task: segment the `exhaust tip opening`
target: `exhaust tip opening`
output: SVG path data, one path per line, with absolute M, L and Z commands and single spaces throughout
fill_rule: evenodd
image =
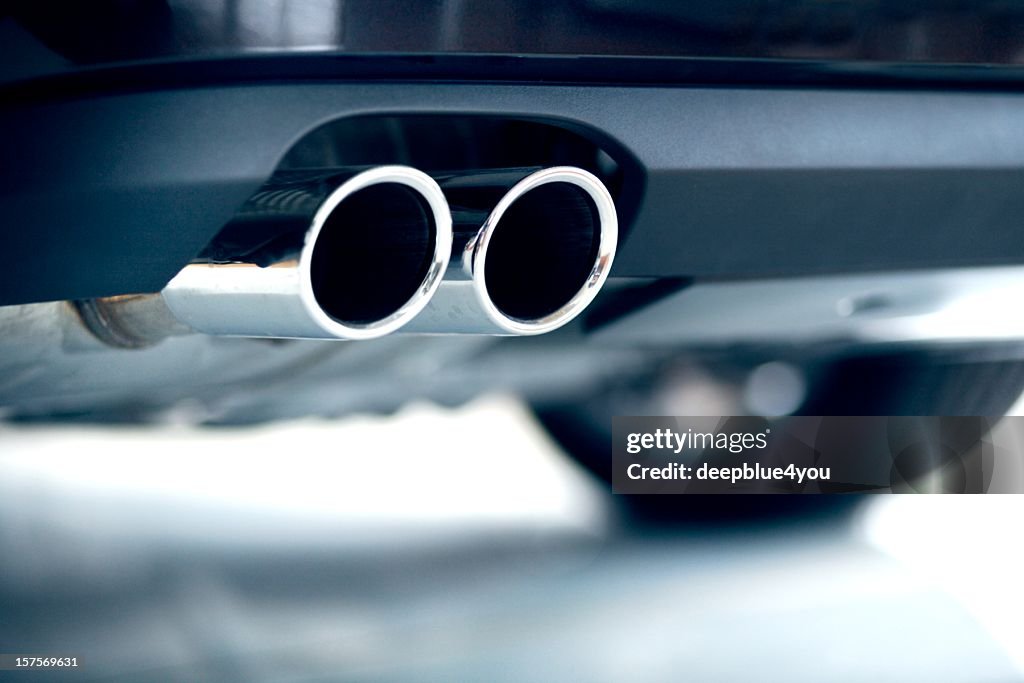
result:
M 478 248 L 475 266 L 484 268 L 482 282 L 486 298 L 509 331 L 521 334 L 535 334 L 556 329 L 576 317 L 594 298 L 605 281 L 616 247 L 618 229 L 614 205 L 608 192 L 597 178 L 580 169 L 559 167 L 536 172 L 513 187 L 488 219 L 490 226 Z
M 332 211 L 323 224 L 313 249 L 310 274 L 312 290 L 318 304 L 330 317 L 344 324 L 367 325 L 390 316 L 412 298 L 420 288 L 430 266 L 437 229 L 429 209 L 420 196 L 407 187 L 393 184 L 380 184 L 360 190 L 349 196 Z
M 303 251 L 303 294 L 311 313 L 326 330 L 347 338 L 370 338 L 384 335 L 401 327 L 420 311 L 433 294 L 447 265 L 451 248 L 451 217 L 441 190 L 431 178 L 414 169 L 403 167 L 380 167 L 359 174 L 342 185 L 325 201 L 315 217 Z

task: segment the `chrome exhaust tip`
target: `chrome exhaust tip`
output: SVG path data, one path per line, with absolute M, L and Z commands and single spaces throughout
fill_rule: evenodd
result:
M 549 332 L 570 322 L 592 302 L 605 282 L 617 248 L 618 226 L 614 203 L 603 183 L 590 173 L 574 167 L 553 167 L 529 175 L 512 187 L 491 212 L 474 241 L 463 254 L 464 267 L 472 274 L 478 295 L 491 321 L 509 334 L 528 335 Z
M 550 332 L 572 321 L 592 302 L 606 280 L 617 248 L 618 224 L 614 201 L 602 182 L 590 172 L 574 167 L 554 167 L 518 175 L 488 214 L 484 214 L 467 199 L 466 189 L 478 190 L 500 182 L 508 173 L 486 173 L 442 179 L 441 183 L 452 205 L 456 250 L 441 287 L 424 310 L 405 330 L 428 333 L 468 333 L 506 335 L 534 335 Z M 478 217 L 486 215 L 481 225 Z
M 402 166 L 384 166 L 354 173 L 326 195 L 316 206 L 303 234 L 288 238 L 294 229 L 268 241 L 290 239 L 294 244 L 279 247 L 272 264 L 251 257 L 223 262 L 193 263 L 183 269 L 162 291 L 162 300 L 176 319 L 193 330 L 213 335 L 305 338 L 372 339 L 396 331 L 415 317 L 427 304 L 440 285 L 450 258 L 452 243 L 451 217 L 443 192 L 434 180 L 418 170 Z M 239 220 L 243 229 L 234 231 L 240 235 L 257 223 L 273 223 L 281 213 L 302 215 L 301 206 L 310 203 L 310 194 L 300 187 L 272 183 L 249 201 Z

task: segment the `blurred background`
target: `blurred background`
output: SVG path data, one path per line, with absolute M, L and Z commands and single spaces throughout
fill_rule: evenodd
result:
M 12 0 L 6 4 L 12 17 L 71 63 L 94 63 L 149 58 L 211 55 L 242 51 L 446 52 L 635 55 L 833 59 L 903 62 L 1020 64 L 1024 57 L 1024 5 L 1013 0 L 725 0 L 714 2 L 660 0 L 318 0 L 98 0 L 86 4 L 52 0 Z M 68 21 L 54 22 L 54 14 L 66 14 Z
M 638 517 L 549 440 L 528 409 L 510 397 L 490 394 L 456 410 L 415 403 L 391 417 L 354 417 L 334 422 L 306 419 L 241 429 L 165 425 L 132 427 L 5 425 L 0 432 L 0 637 L 3 652 L 76 654 L 85 667 L 47 680 L 150 681 L 525 680 L 1011 681 L 1024 679 L 1024 593 L 1019 586 L 1024 557 L 1017 540 L 1024 501 L 1020 496 L 828 497 L 695 497 L 703 515 L 678 515 L 670 524 Z M 794 515 L 771 501 L 812 500 Z M 7 672 L 16 681 L 31 675 Z

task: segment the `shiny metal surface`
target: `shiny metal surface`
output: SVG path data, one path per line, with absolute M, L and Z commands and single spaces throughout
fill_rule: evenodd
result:
M 322 198 L 304 182 L 272 184 L 256 195 L 204 254 L 206 261 L 188 265 L 145 307 L 137 297 L 101 299 L 107 318 L 128 318 L 115 327 L 140 329 L 130 320 L 155 317 L 153 311 L 166 307 L 175 319 L 189 329 L 213 335 L 259 337 L 369 339 L 389 334 L 408 322 L 422 309 L 439 285 L 452 249 L 451 217 L 442 192 L 435 181 L 418 170 L 401 166 L 384 166 L 353 173 Z M 396 206 L 402 199 L 399 189 L 410 190 L 423 206 L 413 217 L 382 206 L 379 217 L 360 208 L 353 216 L 341 213 L 356 194 L 370 188 L 385 189 L 381 199 Z M 340 258 L 404 259 L 402 263 L 383 261 L 357 264 L 360 269 L 375 273 L 373 281 L 364 283 L 351 275 L 339 280 L 338 272 L 347 268 Z M 141 342 L 159 339 L 182 329 L 160 330 L 146 324 Z M 373 313 L 348 302 L 376 296 Z M 104 340 L 111 326 L 89 326 Z M 334 227 L 333 222 L 361 222 L 366 225 Z M 320 253 L 325 261 L 318 274 L 317 258 Z M 342 315 L 341 310 L 358 312 Z
M 606 279 L 617 248 L 618 224 L 614 202 L 601 181 L 583 169 L 562 166 L 535 171 L 504 171 L 446 177 L 439 179 L 452 208 L 455 239 L 452 258 L 440 288 L 420 314 L 402 331 L 449 334 L 535 335 L 555 330 L 577 317 L 597 295 Z M 568 202 L 544 200 L 537 208 L 545 213 L 543 224 L 528 224 L 537 214 L 513 215 L 530 201 L 541 201 L 540 190 L 554 188 L 575 188 L 580 194 L 573 207 Z M 562 256 L 589 259 L 578 277 L 557 274 Z M 544 276 L 571 279 L 557 283 L 572 291 L 556 292 L 546 290 Z M 518 312 L 509 308 L 514 299 L 523 299 Z M 540 237 L 532 244 L 518 243 L 530 235 Z M 504 263 L 501 269 L 491 268 L 492 262 Z M 504 304 L 495 295 L 503 291 Z

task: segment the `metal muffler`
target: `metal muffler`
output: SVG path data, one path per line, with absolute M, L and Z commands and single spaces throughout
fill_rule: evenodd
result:
M 96 335 L 116 346 L 143 346 L 168 335 L 194 331 L 215 335 L 293 338 L 370 339 L 396 331 L 415 317 L 425 306 L 440 284 L 452 250 L 451 216 L 442 191 L 434 180 L 418 170 L 401 166 L 385 166 L 359 171 L 285 171 L 276 173 L 243 207 L 193 264 L 186 266 L 158 295 L 115 297 L 78 303 L 83 318 Z
M 402 329 L 406 332 L 511 335 L 534 335 L 552 331 L 571 321 L 586 308 L 604 285 L 616 251 L 618 232 L 615 204 L 602 182 L 592 174 L 576 167 L 554 167 L 541 170 L 527 169 L 489 171 L 438 177 L 452 211 L 454 237 L 453 254 L 440 287 L 418 316 Z
M 278 171 L 242 208 L 191 265 L 186 266 L 159 294 L 122 296 L 76 302 L 80 316 L 95 335 L 114 347 L 144 347 L 171 335 L 195 332 L 226 336 L 369 339 L 397 331 L 442 334 L 536 335 L 559 328 L 581 314 L 604 284 L 616 250 L 618 227 L 614 202 L 601 181 L 586 171 L 572 167 L 486 171 L 432 178 L 410 167 L 385 166 L 366 170 L 320 170 Z

